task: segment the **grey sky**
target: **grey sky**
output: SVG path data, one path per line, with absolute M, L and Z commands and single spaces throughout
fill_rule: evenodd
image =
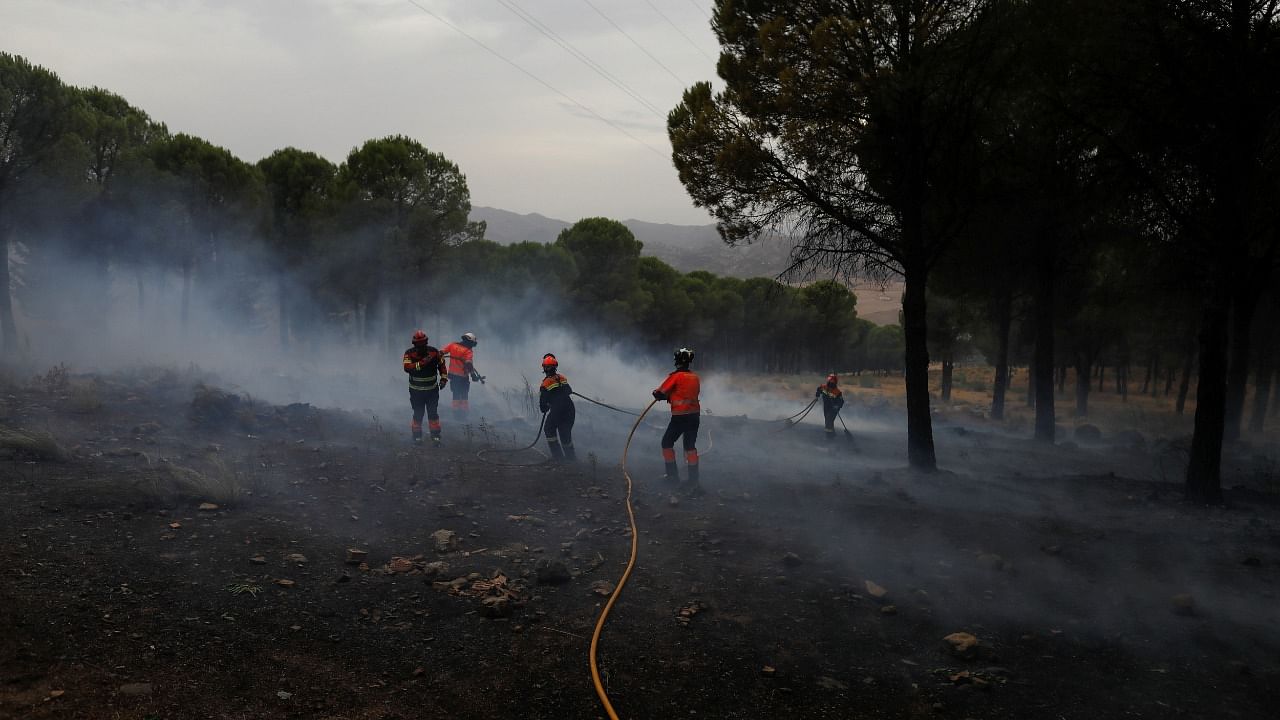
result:
M 0 48 L 52 69 L 69 83 L 114 90 L 174 130 L 194 134 L 226 147 L 250 163 L 287 144 L 315 151 L 337 162 L 363 140 L 395 133 L 408 135 L 457 162 L 468 178 L 474 203 L 574 220 L 592 215 L 675 223 L 710 223 L 706 212 L 693 207 L 671 167 L 664 117 L 691 82 L 714 79 L 715 38 L 709 27 L 710 0 L 169 0 L 1 0 Z M 611 84 L 530 25 L 508 6 L 524 10 L 657 108 L 658 114 Z M 440 16 L 640 140 L 632 139 L 489 53 L 413 4 Z M 661 62 L 655 63 L 592 8 L 593 4 Z

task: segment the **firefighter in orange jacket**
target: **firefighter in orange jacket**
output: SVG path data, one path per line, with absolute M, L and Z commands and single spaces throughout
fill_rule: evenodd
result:
M 448 381 L 444 362 L 440 351 L 428 344 L 428 338 L 424 331 L 416 330 L 412 337 L 412 347 L 405 351 L 402 362 L 404 371 L 409 375 L 409 391 L 413 417 L 411 425 L 412 436 L 415 443 L 422 443 L 422 421 L 424 413 L 428 416 L 431 440 L 434 446 L 439 446 L 441 441 L 441 425 L 438 412 L 439 393 Z
M 832 372 L 827 378 L 824 384 L 817 387 L 814 398 L 822 398 L 825 423 L 825 433 L 828 441 L 834 440 L 835 435 L 834 422 L 840 410 L 844 404 L 842 393 L 838 386 L 838 376 Z
M 478 343 L 474 333 L 468 331 L 462 335 L 460 340 L 447 345 L 442 349 L 448 360 L 448 374 L 452 395 L 451 407 L 459 418 L 466 418 L 469 412 L 469 389 L 472 381 L 484 382 L 485 378 L 478 373 L 473 364 L 475 347 Z
M 674 352 L 675 369 L 653 393 L 654 400 L 669 401 L 671 408 L 671 420 L 661 440 L 662 453 L 665 466 L 665 477 L 668 482 L 674 483 L 680 481 L 674 446 L 676 439 L 682 438 L 688 470 L 688 481 L 681 488 L 688 496 L 698 496 L 704 492 L 699 482 L 699 462 L 696 442 L 700 421 L 700 379 L 689 369 L 695 353 L 690 349 L 682 348 Z
M 539 409 L 545 414 L 544 432 L 553 461 L 566 460 L 572 462 L 576 461 L 576 454 L 573 443 L 572 433 L 576 412 L 572 397 L 572 389 L 564 375 L 558 374 L 558 361 L 553 354 L 547 353 L 542 360 L 542 368 L 545 376 L 539 389 Z

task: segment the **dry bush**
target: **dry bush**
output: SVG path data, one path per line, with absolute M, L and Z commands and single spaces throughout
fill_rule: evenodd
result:
M 250 430 L 254 426 L 255 415 L 251 400 L 199 383 L 195 388 L 189 411 L 189 418 L 192 423 L 208 429 L 216 429 L 234 427 Z
M 166 462 L 156 463 L 143 471 L 135 486 L 158 501 L 168 501 L 178 497 L 224 504 L 231 504 L 241 499 L 246 489 L 240 475 L 220 460 L 214 459 L 209 464 L 208 470 L 204 472 Z
M 59 363 L 41 375 L 37 375 L 35 379 L 35 384 L 40 388 L 44 390 L 47 394 L 54 395 L 62 393 L 66 391 L 69 385 L 70 376 L 69 371 L 65 364 Z
M 0 428 L 0 453 L 17 458 L 64 462 L 69 460 L 69 456 L 52 435 L 46 432 L 32 431 L 14 428 Z
M 103 409 L 103 404 L 97 381 L 90 380 L 86 382 L 75 382 L 70 385 L 70 391 L 65 404 L 67 411 L 75 413 L 86 414 L 95 413 Z

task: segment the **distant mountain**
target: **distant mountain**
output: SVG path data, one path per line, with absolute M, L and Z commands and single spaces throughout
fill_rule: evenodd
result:
M 643 244 L 642 254 L 657 257 L 682 272 L 705 270 L 716 274 L 742 278 L 762 276 L 773 277 L 786 268 L 789 248 L 783 241 L 768 241 L 737 247 L 730 247 L 723 242 L 713 224 L 701 225 L 678 225 L 626 220 L 624 223 Z M 526 242 L 552 243 L 560 232 L 572 223 L 534 213 L 524 215 L 489 207 L 473 206 L 470 220 L 486 222 L 486 238 L 503 245 Z

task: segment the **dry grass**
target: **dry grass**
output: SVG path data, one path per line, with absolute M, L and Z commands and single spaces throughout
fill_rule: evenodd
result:
M 13 457 L 18 458 L 62 462 L 69 460 L 69 456 L 52 435 L 46 432 L 32 431 L 14 428 L 0 428 L 0 454 L 7 454 Z
M 135 485 L 146 494 L 158 501 L 169 501 L 175 498 L 186 498 L 226 505 L 235 503 L 243 497 L 246 487 L 241 476 L 219 459 L 215 458 L 209 461 L 207 470 L 203 472 L 186 467 L 166 462 L 155 463 L 142 472 Z

